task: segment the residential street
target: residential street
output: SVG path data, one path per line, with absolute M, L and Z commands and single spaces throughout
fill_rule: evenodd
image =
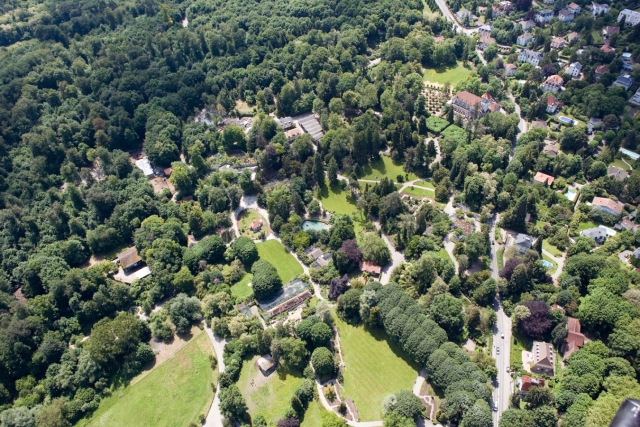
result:
M 452 22 L 456 28 L 458 32 L 461 32 L 468 35 L 472 35 L 476 33 L 478 29 L 467 29 L 460 25 L 457 21 L 448 7 L 445 0 L 435 0 L 438 6 L 442 12 L 445 18 Z

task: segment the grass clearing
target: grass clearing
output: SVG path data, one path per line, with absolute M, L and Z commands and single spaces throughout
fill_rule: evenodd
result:
M 321 417 L 324 410 L 321 404 L 316 400 L 311 401 L 308 407 L 301 422 L 300 427 L 319 427 L 322 423 Z
M 391 158 L 383 155 L 380 159 L 370 163 L 362 168 L 363 174 L 358 178 L 365 180 L 381 180 L 384 176 L 395 182 L 397 181 L 397 176 L 400 175 L 407 181 L 418 179 L 416 175 L 412 173 L 407 174 L 403 169 L 403 165 L 399 163 L 395 163 Z
M 283 283 L 286 284 L 303 273 L 303 268 L 295 258 L 284 247 L 278 240 L 268 240 L 267 241 L 256 244 L 260 258 L 269 261 L 276 269 Z
M 269 376 L 265 378 L 255 365 L 258 355 L 249 360 L 245 360 L 237 384 L 246 401 L 250 415 L 254 418 L 258 415 L 263 415 L 269 425 L 275 425 L 282 417 L 285 411 L 290 404 L 290 400 L 296 388 L 300 385 L 304 378 L 300 375 L 294 375 L 278 371 L 272 372 Z
M 581 222 L 579 225 L 578 229 L 578 233 L 584 230 L 591 228 L 595 228 L 599 226 L 597 223 L 590 221 L 586 222 Z
M 111 396 L 102 400 L 98 409 L 89 420 L 81 420 L 76 426 L 99 427 L 105 426 L 114 427 L 144 426 L 155 427 L 187 427 L 190 423 L 195 422 L 200 414 L 206 414 L 213 399 L 213 391 L 211 386 L 217 379 L 217 370 L 212 370 L 208 356 L 214 352 L 208 335 L 202 332 L 181 350 L 133 386 L 113 391 Z
M 416 186 L 434 189 L 435 191 L 435 187 L 434 185 L 431 181 L 427 180 L 416 181 L 415 186 Z
M 336 213 L 350 215 L 357 210 L 354 197 L 351 195 L 351 191 L 348 189 L 342 190 L 339 184 L 333 185 L 329 185 L 329 181 L 327 180 L 324 186 L 320 187 L 320 193 L 318 196 L 319 201 L 321 202 L 324 209 Z
M 231 292 L 232 296 L 236 298 L 237 301 L 243 301 L 250 297 L 253 293 L 252 288 L 248 286 L 252 279 L 252 274 L 246 273 L 241 280 L 232 286 L 231 287 Z
M 502 270 L 504 266 L 504 255 L 505 247 L 503 246 L 497 250 L 497 261 L 499 270 Z
M 355 403 L 362 421 L 372 421 L 381 419 L 382 400 L 388 395 L 395 393 L 402 389 L 411 390 L 420 367 L 415 366 L 406 355 L 399 345 L 389 339 L 385 332 L 380 329 L 366 329 L 362 326 L 355 327 L 336 318 L 335 322 L 340 332 L 340 339 L 346 367 L 343 372 L 344 378 L 344 395 L 351 398 Z
M 616 159 L 609 165 L 618 167 L 626 171 L 630 171 L 631 169 L 625 162 L 620 159 Z
M 475 71 L 469 64 L 465 68 L 459 61 L 457 66 L 452 68 L 447 68 L 427 69 L 423 76 L 423 80 L 430 83 L 442 84 L 443 85 L 448 83 L 454 86 L 459 82 L 463 80 Z
M 255 211 L 250 209 L 245 209 L 240 215 L 238 222 L 238 226 L 240 234 L 244 236 L 248 237 L 254 240 L 258 239 L 259 234 L 265 232 L 267 222 L 265 220 L 260 214 Z M 262 226 L 261 230 L 256 233 L 250 230 L 250 224 L 255 220 L 262 220 Z M 267 233 L 263 233 L 266 235 Z
M 406 187 L 402 192 L 402 193 L 417 197 L 428 197 L 433 198 L 434 196 L 434 191 L 421 188 L 411 187 Z
M 242 115 L 253 115 L 254 111 L 254 107 L 249 106 L 245 101 L 240 100 L 236 100 L 235 107 L 238 112 Z
M 595 29 L 593 30 L 592 30 L 591 34 L 593 38 L 593 44 L 597 44 L 600 45 L 604 43 L 603 40 L 601 31 Z
M 554 256 L 557 257 L 561 257 L 563 253 L 563 252 L 559 250 L 559 249 L 552 245 L 545 239 L 544 241 L 543 239 L 543 249 L 550 253 Z

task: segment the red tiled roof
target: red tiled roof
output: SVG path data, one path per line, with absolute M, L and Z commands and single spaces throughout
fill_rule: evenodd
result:
M 467 91 L 461 91 L 456 94 L 455 97 L 456 98 L 460 100 L 464 103 L 471 106 L 475 105 L 482 102 L 481 101 L 482 99 L 478 96 L 474 94 Z
M 615 49 L 607 45 L 605 45 L 600 49 L 606 53 L 613 52 L 615 51 Z
M 608 72 L 609 72 L 609 67 L 606 65 L 601 65 L 597 67 L 595 71 L 597 75 L 598 74 L 602 74 Z
M 556 75 L 549 76 L 545 82 L 545 84 L 550 84 L 559 86 L 563 84 L 563 80 L 562 77 L 556 74 Z
M 580 333 L 581 328 L 580 321 L 577 319 L 572 317 L 568 317 L 568 321 L 567 326 L 569 332 Z
M 557 105 L 558 101 L 554 96 L 548 96 L 547 101 L 548 106 L 550 106 Z
M 545 183 L 549 185 L 552 185 L 555 178 L 549 175 L 545 174 L 541 172 L 538 172 L 534 177 L 534 182 Z
M 369 262 L 363 262 L 361 265 L 361 269 L 362 271 L 371 273 L 376 274 L 380 274 L 381 270 L 381 267 Z
M 593 202 L 592 200 L 592 205 L 596 206 L 607 207 L 618 214 L 621 213 L 624 206 L 622 203 L 614 201 L 612 199 L 600 197 L 594 197 Z

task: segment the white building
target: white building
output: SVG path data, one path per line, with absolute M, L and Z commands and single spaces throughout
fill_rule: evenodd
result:
M 640 24 L 640 12 L 635 11 L 628 9 L 623 9 L 619 14 L 617 19 L 617 23 L 621 21 L 623 17 L 626 17 L 625 22 L 626 25 L 636 26 L 639 22 Z
M 534 66 L 538 66 L 543 57 L 544 56 L 542 52 L 538 52 L 528 49 L 523 49 L 520 53 L 518 59 L 519 62 L 526 62 Z
M 517 37 L 517 44 L 521 46 L 527 46 L 530 41 L 534 39 L 533 35 L 528 32 L 526 32 L 521 35 Z
M 601 4 L 593 2 L 592 1 L 592 5 L 591 12 L 594 17 L 594 18 L 602 14 L 608 14 L 610 10 L 611 9 L 609 5 L 605 4 Z
M 629 102 L 636 105 L 640 105 L 640 87 L 628 101 Z
M 574 13 L 568 9 L 563 9 L 559 11 L 558 18 L 561 22 L 568 23 L 573 21 L 574 17 Z
M 578 62 L 574 62 L 569 65 L 566 70 L 566 74 L 569 74 L 572 78 L 576 78 L 579 77 L 582 69 L 582 65 Z
M 535 16 L 536 23 L 537 22 L 542 23 L 546 23 L 550 22 L 553 17 L 553 10 L 547 9 L 543 9 L 538 12 Z
M 481 26 L 478 30 L 478 35 L 481 37 L 485 36 L 488 37 L 490 36 L 493 29 L 493 25 L 491 23 Z
M 142 170 L 144 174 L 146 177 L 150 177 L 154 175 L 153 167 L 152 166 L 148 158 L 144 157 L 145 158 L 140 159 L 135 162 L 135 166 Z

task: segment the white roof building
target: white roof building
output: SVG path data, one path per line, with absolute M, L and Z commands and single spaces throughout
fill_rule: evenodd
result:
M 619 14 L 617 19 L 617 23 L 621 21 L 624 16 L 625 18 L 625 25 L 629 25 L 634 26 L 640 23 L 640 12 L 628 9 L 623 9 Z
M 154 174 L 153 168 L 150 162 L 147 157 L 143 157 L 145 158 L 140 159 L 135 162 L 135 166 L 142 170 L 145 176 L 148 177 L 153 176 Z

